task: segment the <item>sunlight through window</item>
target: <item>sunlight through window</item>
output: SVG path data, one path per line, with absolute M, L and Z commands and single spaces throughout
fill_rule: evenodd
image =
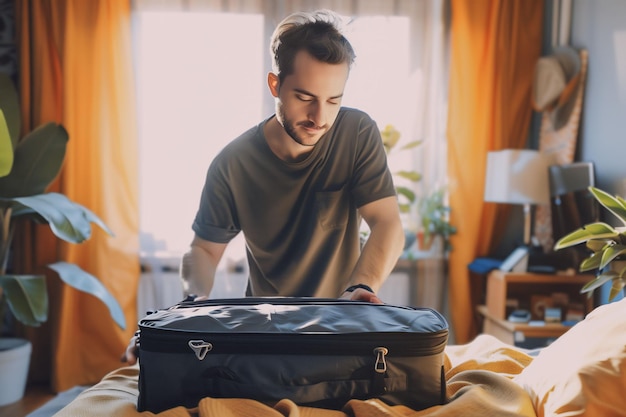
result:
M 186 251 L 192 238 L 191 224 L 196 212 L 207 169 L 214 156 L 226 143 L 261 120 L 265 78 L 263 63 L 266 47 L 263 43 L 263 17 L 258 15 L 170 12 L 138 12 L 136 23 L 136 72 L 137 76 L 140 146 L 140 219 L 142 251 L 149 253 L 164 251 L 179 253 Z
M 265 62 L 269 40 L 265 38 L 263 15 L 187 12 L 144 12 L 136 15 L 136 62 L 140 139 L 140 185 L 141 247 L 145 255 L 157 252 L 181 253 L 187 250 L 192 237 L 191 224 L 196 212 L 207 169 L 213 157 L 229 141 L 270 115 L 264 113 L 263 105 L 268 99 Z M 370 114 L 381 128 L 392 123 L 402 134 L 402 141 L 412 141 L 417 121 L 420 74 L 411 72 L 410 57 L 410 26 L 408 17 L 359 17 L 348 25 L 346 35 L 354 46 L 357 57 L 346 88 L 343 105 L 362 109 Z M 412 166 L 413 153 L 401 153 L 390 160 L 395 169 Z

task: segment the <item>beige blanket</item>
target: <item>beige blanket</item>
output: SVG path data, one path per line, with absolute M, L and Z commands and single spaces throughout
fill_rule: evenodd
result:
M 444 365 L 446 370 L 447 390 L 449 400 L 447 404 L 418 411 L 402 406 L 390 406 L 378 400 L 350 400 L 341 411 L 336 411 L 298 406 L 286 398 L 271 407 L 252 400 L 203 398 L 195 409 L 179 407 L 156 414 L 163 417 L 245 417 L 304 417 L 308 416 L 337 417 L 430 416 L 434 417 L 453 416 L 499 416 L 536 416 L 530 396 L 518 385 L 510 379 L 520 373 L 533 359 L 525 351 L 505 344 L 490 336 L 482 335 L 466 345 L 447 346 Z M 101 382 L 83 392 L 70 404 L 58 413 L 55 417 L 110 417 L 142 417 L 156 415 L 149 412 L 136 412 L 136 405 L 138 394 L 138 366 L 119 368 L 105 376 Z

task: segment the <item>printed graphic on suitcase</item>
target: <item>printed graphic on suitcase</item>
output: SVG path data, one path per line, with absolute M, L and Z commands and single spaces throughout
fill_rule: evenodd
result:
M 390 404 L 403 404 L 418 410 L 445 402 L 445 381 L 443 373 L 443 356 L 448 337 L 448 326 L 442 315 L 435 310 L 332 299 L 275 297 L 185 301 L 168 309 L 160 310 L 140 320 L 140 367 L 138 411 L 159 412 L 180 405 L 192 408 L 204 397 L 255 399 L 270 404 L 287 397 L 300 405 L 338 409 L 351 399 L 378 398 Z

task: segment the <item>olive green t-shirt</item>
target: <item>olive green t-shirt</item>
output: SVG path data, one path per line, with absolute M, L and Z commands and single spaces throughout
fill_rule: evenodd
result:
M 262 296 L 299 296 L 338 297 L 347 286 L 348 280 L 360 254 L 360 218 L 356 208 L 379 199 L 396 195 L 392 178 L 387 165 L 386 156 L 377 125 L 366 113 L 354 109 L 342 108 L 332 127 L 320 140 L 305 160 L 294 163 L 284 162 L 272 152 L 265 139 L 263 131 L 265 121 L 247 131 L 226 146 L 210 164 L 201 198 L 200 205 L 192 228 L 201 239 L 221 243 L 227 243 L 240 232 L 244 233 L 250 273 L 247 295 Z

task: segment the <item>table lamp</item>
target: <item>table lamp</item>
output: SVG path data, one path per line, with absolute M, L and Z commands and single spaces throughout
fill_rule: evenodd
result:
M 484 201 L 490 202 L 512 204 L 522 204 L 524 215 L 524 245 L 518 248 L 504 260 L 499 269 L 506 271 L 516 271 L 521 272 L 526 271 L 528 260 L 528 251 L 531 241 L 531 204 L 549 204 L 549 190 L 548 169 L 553 159 L 544 153 L 535 150 L 505 149 L 505 150 L 488 152 L 484 197 Z

